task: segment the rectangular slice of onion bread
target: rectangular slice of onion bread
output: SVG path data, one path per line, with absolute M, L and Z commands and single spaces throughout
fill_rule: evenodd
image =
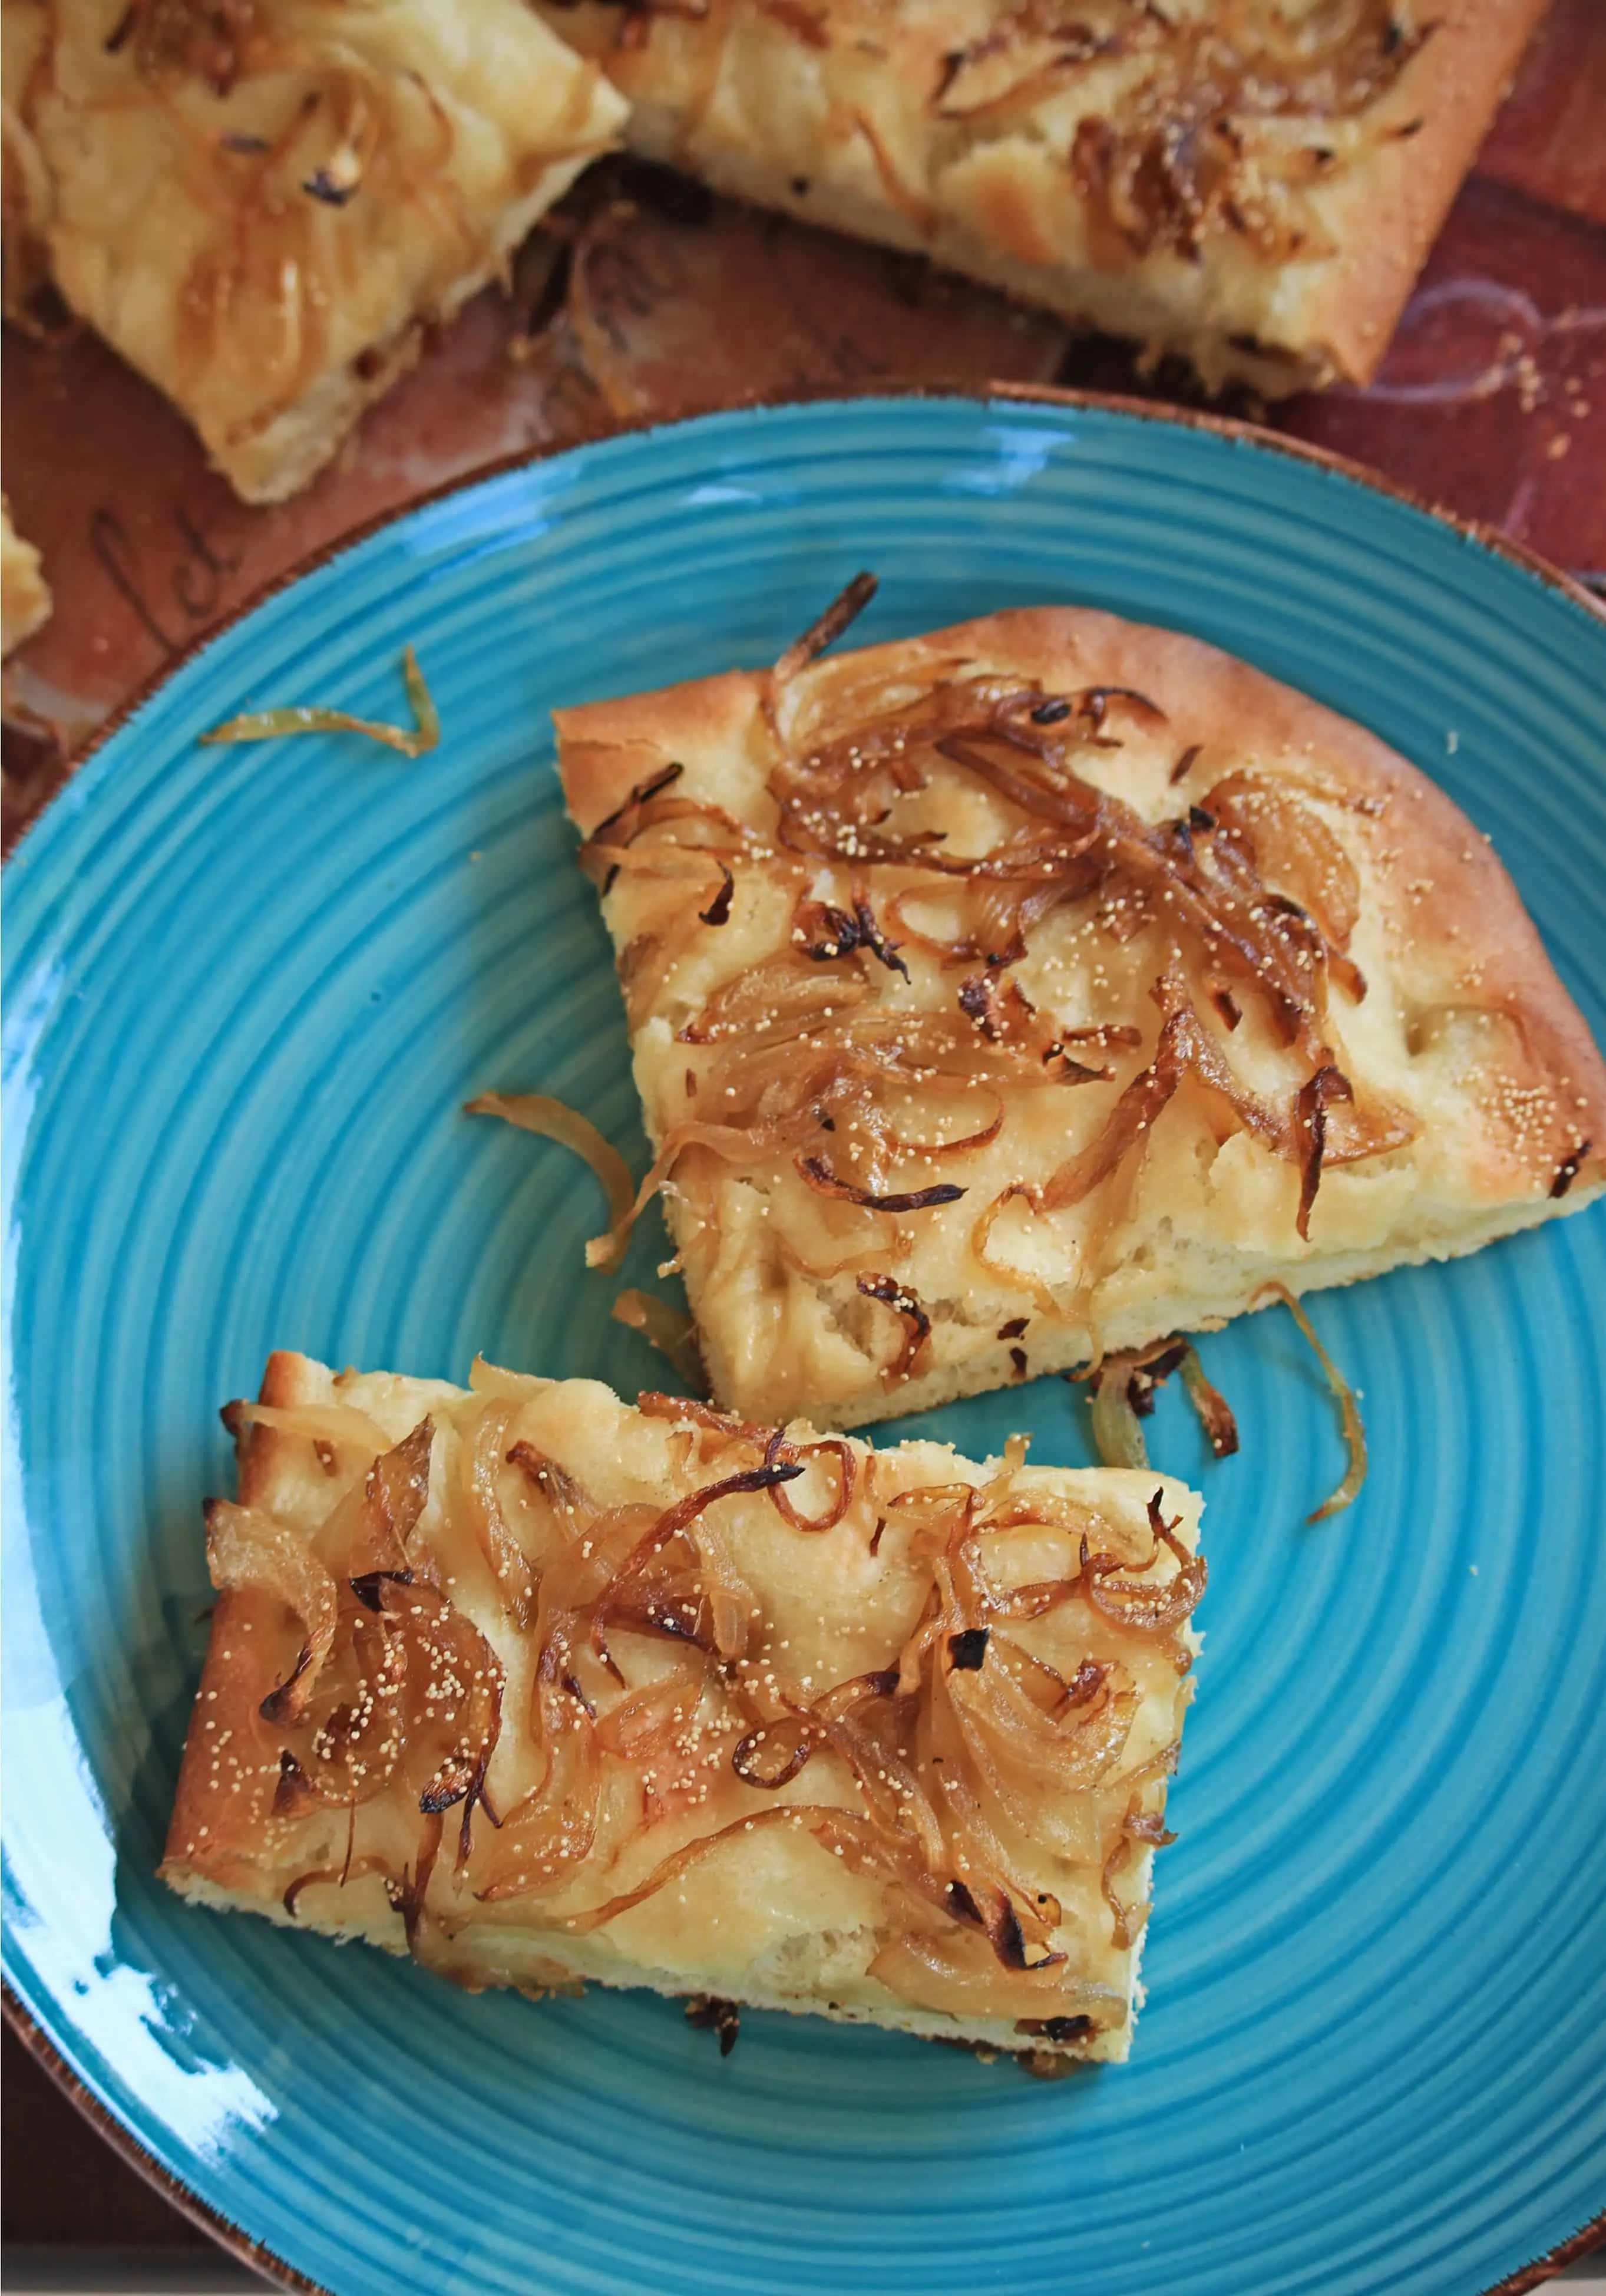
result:
M 569 1988 L 583 1980 L 864 2021 L 1053 2059 L 1126 2057 L 1136 2002 L 1138 1949 L 1195 1648 L 1190 1617 L 1204 1583 L 1195 1496 L 1162 1475 L 971 1462 L 933 1442 L 888 1449 L 746 1424 L 685 1399 L 649 1396 L 631 1408 L 597 1382 L 532 1379 L 475 1365 L 472 1390 L 272 1357 L 258 1406 L 234 1406 L 240 1499 L 208 1506 L 209 1564 L 218 1593 L 161 1874 L 185 1898 L 388 1948 L 470 1987 Z
M 6 90 L 7 117 L 32 162 L 37 211 L 55 281 L 69 305 L 170 398 L 198 430 L 211 459 L 248 501 L 276 501 L 294 492 L 330 459 L 362 412 L 416 357 L 425 325 L 444 321 L 502 268 L 524 235 L 590 158 L 614 144 L 626 106 L 594 63 L 575 54 L 519 0 L 264 0 L 229 9 L 172 0 L 5 0 L 7 63 L 26 64 Z
M 710 0 L 708 4 L 635 6 L 542 0 L 550 22 L 602 64 L 632 106 L 627 137 L 637 151 L 698 174 L 717 188 L 815 222 L 918 252 L 1085 324 L 1188 356 L 1211 388 L 1236 376 L 1271 394 L 1372 373 L 1545 0 L 1090 0 L 1062 10 L 1032 0 Z
M 698 682 L 556 712 L 563 785 L 614 943 L 654 1167 L 717 1398 L 751 1417 L 855 1425 L 1216 1323 L 1263 1302 L 1271 1281 L 1299 1292 L 1472 1249 L 1597 1196 L 1606 1180 L 1606 1071 L 1496 857 L 1441 790 L 1362 728 L 1193 638 L 1076 608 L 1012 611 L 911 640 Z

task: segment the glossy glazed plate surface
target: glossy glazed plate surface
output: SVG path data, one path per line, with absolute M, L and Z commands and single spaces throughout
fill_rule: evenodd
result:
M 1101 2296 L 1471 2296 L 1569 2235 L 1606 2202 L 1606 1543 L 1602 1537 L 1606 1216 L 1599 1209 L 1454 1267 L 1407 1273 L 1317 1303 L 1319 1326 L 1364 1390 L 1373 1472 L 1350 1514 L 1303 1526 L 1341 1465 L 1331 1408 L 1284 1316 L 1258 1316 L 1206 1343 L 1245 1431 L 1243 1455 L 1216 1468 L 1171 1398 L 1153 1423 L 1155 1456 L 1207 1491 L 1207 1637 L 1159 1882 L 1135 2061 L 1050 2087 L 901 2038 L 755 2014 L 728 2061 L 669 2002 L 470 1997 L 384 1957 L 182 1907 L 152 1880 L 205 1629 L 200 1499 L 230 1484 L 217 1404 L 253 1388 L 269 1349 L 462 1378 L 476 1349 L 515 1366 L 660 1385 L 661 1361 L 607 1316 L 612 1287 L 582 1269 L 595 1184 L 563 1151 L 457 1113 L 477 1087 L 545 1087 L 586 1110 L 642 1164 L 621 1011 L 594 897 L 570 863 L 546 714 L 552 705 L 770 658 L 861 564 L 883 580 L 860 635 L 888 637 L 1017 602 L 1084 601 L 1201 634 L 1361 719 L 1445 782 L 1503 852 L 1597 1034 L 1606 1023 L 1600 883 L 1606 863 L 1606 629 L 1531 572 L 1337 472 L 1216 432 L 1093 406 L 893 398 L 737 414 L 622 438 L 490 479 L 401 518 L 279 594 L 188 662 L 112 736 L 29 835 L 6 873 L 5 1972 L 24 2006 L 109 2112 L 206 2204 L 316 2284 L 347 2292 L 1098 2291 Z M 440 702 L 443 743 L 416 764 L 348 738 L 199 750 L 194 735 L 246 704 L 309 699 L 394 717 L 409 639 Z M 925 1425 L 979 1450 L 1027 1426 L 1040 1461 L 1088 1457 L 1086 1406 L 1052 1380 L 931 1414 Z M 657 1223 L 637 1237 L 625 1281 L 653 1282 Z

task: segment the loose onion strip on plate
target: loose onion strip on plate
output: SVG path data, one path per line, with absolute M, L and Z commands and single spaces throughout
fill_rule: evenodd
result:
M 242 714 L 198 736 L 202 744 L 211 745 L 256 741 L 304 734 L 346 732 L 365 735 L 414 759 L 436 748 L 440 738 L 440 719 L 411 644 L 404 646 L 402 660 L 403 678 L 416 723 L 412 729 L 363 718 L 340 709 L 315 705 L 291 705 Z
M 609 1210 L 608 1232 L 588 1241 L 585 1250 L 588 1267 L 604 1270 L 617 1266 L 626 1246 L 635 1188 L 623 1157 L 587 1119 L 555 1097 L 541 1094 L 506 1094 L 492 1091 L 480 1094 L 464 1105 L 464 1112 L 494 1116 L 570 1149 L 588 1163 L 604 1190 Z
M 489 1091 L 465 1104 L 465 1112 L 492 1115 L 569 1148 L 589 1163 L 607 1197 L 610 1218 L 608 1232 L 586 1242 L 587 1265 L 603 1270 L 617 1266 L 627 1243 L 635 1188 L 623 1158 L 588 1119 L 553 1096 L 536 1094 L 505 1095 Z M 612 1319 L 641 1333 L 669 1360 L 686 1383 L 697 1393 L 707 1393 L 707 1377 L 692 1320 L 658 1296 L 635 1288 L 620 1292 L 610 1310 Z
M 1103 1357 L 1092 1371 L 1073 1376 L 1092 1382 L 1094 1439 L 1102 1463 L 1110 1466 L 1147 1468 L 1150 1463 L 1140 1420 L 1152 1413 L 1154 1392 L 1176 1369 L 1181 1372 L 1184 1387 L 1216 1458 L 1230 1456 L 1239 1449 L 1239 1435 L 1232 1408 L 1206 1375 L 1192 1341 L 1174 1333 L 1143 1347 Z
M 1346 1473 L 1338 1487 L 1306 1520 L 1312 1524 L 1348 1507 L 1358 1495 L 1367 1473 L 1367 1454 L 1364 1430 L 1356 1395 L 1325 1349 L 1299 1300 L 1280 1282 L 1271 1281 L 1260 1286 L 1256 1300 L 1270 1294 L 1284 1302 L 1316 1357 L 1340 1410 L 1343 1433 L 1349 1455 Z

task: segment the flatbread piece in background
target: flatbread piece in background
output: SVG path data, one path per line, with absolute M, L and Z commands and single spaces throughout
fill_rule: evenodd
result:
M 549 20 L 602 64 L 632 104 L 632 148 L 697 174 L 717 189 L 857 235 L 913 250 L 1097 329 L 1186 356 L 1211 389 L 1236 377 L 1273 396 L 1338 379 L 1369 380 L 1546 0 L 1082 0 L 1064 10 L 1033 0 L 709 0 L 702 6 L 545 3 Z
M 32 50 L 31 69 L 6 96 L 45 173 L 50 266 L 64 300 L 176 402 L 198 430 L 213 462 L 248 501 L 277 501 L 300 488 L 334 454 L 362 412 L 416 357 L 422 334 L 497 274 L 518 242 L 590 159 L 616 143 L 625 105 L 592 63 L 578 58 L 518 0 L 235 0 L 220 8 L 169 0 L 5 0 L 8 51 Z

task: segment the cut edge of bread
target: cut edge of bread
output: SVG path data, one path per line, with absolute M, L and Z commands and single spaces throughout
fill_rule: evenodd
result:
M 716 192 L 811 226 L 921 257 L 998 291 L 1022 307 L 1052 313 L 1078 332 L 1105 334 L 1142 345 L 1151 357 L 1172 352 L 1188 362 L 1213 395 L 1237 382 L 1269 399 L 1322 387 L 1341 373 L 1337 353 L 1322 345 L 1303 355 L 1274 349 L 1250 350 L 1209 328 L 1181 326 L 1164 296 L 1138 278 L 1094 268 L 1058 269 L 1013 259 L 948 221 L 931 237 L 897 208 L 869 201 L 822 176 L 800 197 L 788 175 L 758 154 L 723 152 L 700 157 L 692 172 Z M 641 158 L 686 171 L 674 114 L 668 107 L 636 101 L 627 130 L 627 143 Z
M 1471 1256 L 1485 1246 L 1581 1210 L 1606 1194 L 1606 1187 L 1579 1187 L 1559 1205 L 1546 1197 L 1496 1206 L 1452 1230 L 1406 1246 L 1397 1240 L 1375 1250 L 1339 1253 L 1295 1261 L 1267 1259 L 1246 1274 L 1237 1251 L 1211 1255 L 1192 1242 L 1192 1277 L 1155 1300 L 1111 1317 L 1098 1333 L 1103 1354 L 1147 1345 L 1174 1332 L 1209 1331 L 1275 1303 L 1279 1284 L 1296 1296 L 1341 1288 L 1401 1268 Z M 1074 1372 L 1092 1364 L 1095 1354 L 1084 1316 L 1068 1308 L 1068 1320 L 1059 1326 L 1033 1316 L 1028 1373 L 1016 1376 L 1010 1341 L 994 1340 L 961 1362 L 945 1364 L 914 1380 L 815 1414 L 828 1427 L 857 1429 L 991 1390 L 1005 1390 L 1042 1376 Z M 709 1366 L 717 1395 L 724 1391 L 716 1360 Z
M 1122 2024 L 1091 2045 L 1068 2046 L 1037 2035 L 1023 2036 L 1008 2021 L 960 2020 L 910 2006 L 894 2013 L 830 2001 L 823 1993 L 744 1985 L 733 2000 L 739 2009 L 822 2018 L 835 2023 L 870 2027 L 998 2055 L 1053 2057 L 1068 2065 L 1126 2062 L 1144 1996 L 1139 1972 L 1147 1924 L 1130 1949 L 1127 2016 Z M 524 1932 L 498 1925 L 494 1936 L 499 1965 L 512 1972 L 467 1990 L 513 1989 L 534 1997 L 596 1983 L 614 1990 L 646 1992 L 684 2002 L 701 1997 L 687 1993 L 683 1976 L 632 1964 L 599 1948 L 597 1940 L 536 1929 Z M 401 1918 L 373 1891 L 370 1906 L 337 1923 L 321 1918 L 315 1924 L 286 1911 L 280 1899 L 227 1889 L 190 1869 L 183 1858 L 168 1858 L 160 1869 L 160 1878 L 184 1901 L 213 1911 L 258 1914 L 275 1926 L 339 1945 L 359 1943 L 376 1948 L 396 1959 L 409 1959 Z M 1152 1851 L 1132 1869 L 1146 1897 L 1151 1882 Z M 318 1894 L 328 1899 L 333 1885 L 326 1885 Z M 356 1884 L 344 1894 L 355 1901 Z

